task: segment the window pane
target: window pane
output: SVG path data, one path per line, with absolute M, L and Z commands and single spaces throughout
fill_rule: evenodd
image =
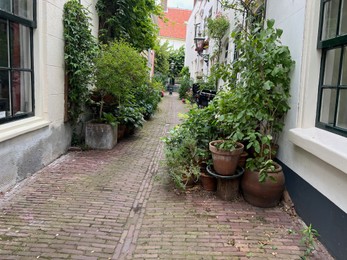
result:
M 337 115 L 337 126 L 347 129 L 347 93 L 347 89 L 341 89 L 339 95 L 339 101 Z
M 11 12 L 11 0 L 1 0 L 0 3 L 0 9 L 5 11 L 7 12 Z
M 341 48 L 337 48 L 337 49 L 328 50 L 326 53 L 325 67 L 324 76 L 324 80 L 323 84 L 326 85 L 332 85 L 337 86 L 338 82 L 339 69 L 341 54 Z
M 347 47 L 345 47 L 344 50 L 344 54 L 342 67 L 341 82 L 340 84 L 343 85 L 347 85 Z
M 336 37 L 337 27 L 338 21 L 339 4 L 339 0 L 330 0 L 324 4 L 323 24 L 322 33 L 322 40 L 324 40 Z
M 347 34 L 347 0 L 343 0 L 342 2 L 341 17 L 340 26 L 340 30 L 339 34 L 342 35 Z
M 27 27 L 16 23 L 11 23 L 12 37 L 12 41 L 11 39 L 12 45 L 12 66 L 15 68 L 24 68 L 29 69 L 31 68 L 30 43 L 30 28 Z
M 13 114 L 14 116 L 19 115 L 25 113 L 32 112 L 32 99 L 31 76 L 31 72 L 15 71 L 12 74 L 12 92 L 13 98 L 12 96 L 13 108 Z
M 336 100 L 336 89 L 323 89 L 322 98 L 321 108 L 320 115 L 320 122 L 328 124 L 333 124 L 334 122 L 334 116 Z
M 0 20 L 0 67 L 8 67 L 8 43 L 7 39 L 8 35 L 7 30 L 7 22 L 3 20 Z
M 0 118 L 4 118 L 4 117 L 8 116 L 9 106 L 10 101 L 9 94 L 10 93 L 9 88 L 9 72 L 6 70 L 0 70 Z
M 26 18 L 30 20 L 33 20 L 33 0 L 14 0 L 14 14 L 15 14 L 24 18 Z

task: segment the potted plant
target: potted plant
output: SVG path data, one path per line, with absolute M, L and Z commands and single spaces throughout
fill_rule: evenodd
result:
M 132 103 L 125 105 L 120 105 L 115 111 L 115 113 L 116 119 L 122 131 L 124 136 L 128 136 L 133 134 L 136 128 L 139 128 L 143 126 L 144 118 L 139 107 L 135 104 Z
M 200 174 L 200 168 L 197 161 L 197 155 L 199 151 L 196 140 L 190 135 L 189 131 L 185 127 L 177 126 L 171 130 L 169 136 L 162 138 L 165 144 L 165 148 L 166 164 L 168 167 L 169 174 L 178 189 L 184 189 L 193 185 L 198 181 Z
M 244 123 L 242 132 L 243 138 L 251 152 L 251 158 L 247 158 L 246 170 L 242 180 L 241 185 L 245 199 L 252 204 L 261 207 L 271 207 L 277 205 L 284 189 L 284 176 L 281 167 L 273 159 L 275 143 L 279 134 L 282 130 L 284 125 L 284 117 L 289 109 L 289 101 L 290 95 L 289 91 L 290 83 L 290 79 L 289 74 L 294 63 L 291 58 L 288 47 L 281 44 L 279 39 L 282 33 L 282 30 L 274 28 L 274 20 L 267 20 L 265 29 L 261 24 L 250 28 L 233 33 L 234 40 L 237 48 L 241 51 L 240 57 L 234 64 L 233 78 L 236 83 L 236 92 L 241 93 L 243 98 L 240 104 L 243 111 L 239 109 L 235 119 L 240 118 L 240 121 L 247 119 L 250 124 L 246 128 Z M 237 76 L 241 79 L 237 81 Z
M 116 116 L 113 117 L 114 121 L 113 124 L 109 124 L 111 116 L 106 117 L 104 116 L 114 113 L 114 108 L 110 107 L 109 106 L 105 112 L 105 99 L 111 95 L 115 97 L 114 105 L 118 106 L 123 103 L 127 103 L 133 98 L 132 94 L 136 88 L 140 86 L 146 82 L 148 77 L 146 65 L 143 57 L 133 48 L 129 44 L 122 41 L 115 41 L 106 46 L 102 46 L 101 50 L 98 56 L 95 60 L 95 71 L 96 79 L 94 91 L 99 94 L 100 99 L 97 103 L 98 110 L 96 118 L 86 124 L 86 144 L 92 148 L 105 149 L 112 149 L 117 142 L 117 131 Z M 107 137 L 112 136 L 112 140 L 105 141 L 103 136 Z M 97 137 L 98 140 L 90 140 Z M 101 146 L 97 146 L 98 142 Z M 105 146 L 102 144 L 108 144 Z
M 166 149 L 166 159 L 168 163 L 170 175 L 175 179 L 177 184 L 187 172 L 190 177 L 192 175 L 196 182 L 198 178 L 205 177 L 212 181 L 212 186 L 216 186 L 216 180 L 207 173 L 206 172 L 206 166 L 209 162 L 211 156 L 209 152 L 209 142 L 217 137 L 218 130 L 215 126 L 215 119 L 216 107 L 212 104 L 205 108 L 199 109 L 197 105 L 193 105 L 187 114 L 182 115 L 182 123 L 174 128 L 164 140 Z
M 241 153 L 243 152 L 244 146 L 242 143 L 236 142 L 233 140 L 214 140 L 209 143 L 209 150 L 211 151 L 214 170 L 219 174 L 224 176 L 231 175 L 235 174 L 235 173 Z

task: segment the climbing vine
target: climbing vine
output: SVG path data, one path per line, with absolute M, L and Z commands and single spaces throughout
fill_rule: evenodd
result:
M 64 4 L 64 14 L 63 19 L 64 29 L 65 51 L 64 60 L 65 58 L 65 66 L 68 85 L 67 105 L 68 107 L 68 117 L 74 129 L 79 122 L 81 114 L 83 113 L 83 108 L 88 96 L 89 88 L 94 79 L 94 69 L 93 60 L 96 56 L 98 49 L 96 41 L 91 32 L 91 25 L 88 10 L 76 0 L 70 0 Z
M 96 7 L 100 18 L 99 29 L 99 38 L 101 42 L 106 43 L 116 40 L 124 40 L 130 43 L 135 48 L 141 51 L 155 46 L 155 42 L 157 38 L 158 30 L 156 23 L 153 23 L 152 16 L 162 16 L 162 8 L 157 4 L 155 0 L 98 0 Z
M 224 16 L 220 14 L 215 18 L 213 20 L 212 18 L 208 18 L 207 22 L 208 34 L 210 38 L 214 40 L 216 45 L 215 48 L 213 55 L 216 59 L 216 62 L 219 63 L 220 54 L 222 53 L 222 40 L 226 34 L 229 28 L 229 20 Z

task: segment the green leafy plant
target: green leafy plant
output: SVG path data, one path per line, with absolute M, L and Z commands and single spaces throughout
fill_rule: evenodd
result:
M 136 89 L 140 87 L 148 81 L 148 72 L 145 60 L 130 44 L 123 41 L 116 41 L 108 45 L 103 47 L 101 52 L 95 60 L 96 72 L 96 90 L 100 95 L 101 99 L 99 103 L 99 118 L 102 117 L 105 101 L 105 97 L 109 94 L 115 95 L 118 105 L 128 103 L 134 99 L 134 93 Z
M 121 39 L 128 42 L 138 50 L 142 51 L 155 46 L 158 30 L 157 25 L 153 22 L 152 17 L 153 15 L 158 16 L 162 16 L 163 12 L 161 6 L 157 4 L 155 0 L 98 0 L 96 6 L 100 18 L 99 27 L 99 37 L 102 43 L 106 43 Z
M 315 240 L 319 235 L 317 231 L 312 226 L 312 224 L 301 230 L 302 238 L 301 237 L 301 242 L 306 248 L 303 259 L 306 259 L 306 256 L 308 256 L 312 254 L 316 247 Z
M 177 50 L 171 50 L 169 53 L 169 63 L 171 67 L 171 63 L 173 65 L 172 69 L 170 66 L 170 71 L 169 70 L 170 77 L 177 77 L 180 73 L 182 69 L 184 67 L 185 51 L 184 45 Z
M 103 112 L 103 117 L 102 117 L 104 122 L 113 126 L 116 126 L 117 124 L 117 118 L 111 113 L 109 113 Z
M 159 39 L 158 41 L 154 48 L 155 54 L 154 67 L 156 76 L 157 75 L 163 75 L 165 79 L 162 83 L 166 84 L 165 83 L 166 78 L 167 80 L 167 75 L 169 74 L 170 64 L 169 65 L 170 48 L 169 43 L 168 41 L 164 42 L 166 43 L 160 44 Z
M 158 104 L 161 100 L 160 95 L 160 91 L 163 87 L 163 85 L 159 82 L 154 81 L 156 80 L 152 80 L 152 82 L 148 84 L 143 84 L 142 86 L 135 89 L 134 94 L 135 103 L 141 108 L 143 115 L 145 119 L 149 119 L 151 115 L 153 115 L 157 108 Z
M 170 131 L 169 136 L 162 139 L 165 144 L 165 148 L 166 164 L 168 168 L 169 174 L 174 182 L 176 187 L 180 189 L 185 189 L 187 184 L 193 181 L 195 182 L 199 179 L 200 173 L 200 168 L 198 164 L 199 153 L 199 149 L 197 145 L 197 141 L 192 136 L 189 132 L 189 130 L 180 126 L 176 126 L 175 128 Z
M 143 115 L 139 107 L 135 104 L 130 104 L 126 105 L 121 105 L 116 109 L 115 114 L 116 119 L 119 124 L 128 126 L 129 127 L 141 128 L 143 125 L 144 120 Z
M 179 95 L 179 98 L 182 99 L 182 98 L 186 99 L 190 96 L 189 93 L 193 83 L 192 79 L 190 77 L 189 68 L 187 67 L 183 67 L 180 73 L 181 77 L 180 87 L 178 91 Z
M 222 141 L 214 144 L 216 145 L 214 145 L 218 150 L 227 151 L 233 151 L 237 146 L 237 145 L 236 141 L 232 140 L 224 139 L 226 140 L 220 140 Z
M 276 142 L 279 134 L 282 130 L 284 125 L 284 117 L 290 108 L 289 103 L 290 94 L 289 90 L 290 84 L 290 79 L 289 75 L 294 63 L 291 58 L 289 50 L 287 46 L 283 46 L 279 40 L 282 34 L 282 30 L 274 28 L 274 21 L 268 19 L 266 28 L 262 27 L 262 23 L 258 24 L 254 24 L 252 28 L 244 28 L 240 27 L 231 34 L 236 47 L 239 51 L 239 58 L 231 65 L 223 71 L 225 79 L 228 83 L 226 90 L 219 93 L 216 98 L 219 108 L 218 118 L 217 120 L 224 132 L 229 132 L 232 139 L 243 140 L 246 144 L 246 149 L 253 149 L 253 158 L 247 159 L 247 168 L 254 170 L 258 170 L 262 172 L 260 179 L 263 181 L 269 171 L 273 168 L 272 159 L 273 150 L 271 145 Z
M 214 18 L 208 18 L 207 21 L 208 36 L 215 41 L 215 49 L 213 54 L 211 58 L 215 57 L 216 58 L 216 62 L 219 63 L 219 61 L 220 55 L 222 51 L 222 40 L 226 34 L 230 26 L 228 18 L 221 14 L 219 14 Z
M 70 0 L 64 4 L 64 14 L 63 18 L 64 30 L 64 38 L 65 44 L 64 53 L 65 64 L 68 86 L 68 117 L 74 127 L 78 124 L 85 105 L 88 99 L 89 90 L 94 81 L 94 67 L 93 60 L 96 56 L 98 52 L 98 47 L 96 41 L 91 32 L 91 26 L 88 10 L 76 0 Z

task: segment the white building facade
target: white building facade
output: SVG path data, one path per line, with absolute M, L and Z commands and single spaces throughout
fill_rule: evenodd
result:
M 0 130 L 0 191 L 4 191 L 16 183 L 37 171 L 64 153 L 70 145 L 71 137 L 70 125 L 64 122 L 66 93 L 65 86 L 63 20 L 63 7 L 66 0 L 27 0 L 25 1 L 1 1 L 0 6 Z M 95 8 L 96 0 L 84 0 L 80 2 L 90 10 L 93 34 L 97 37 L 98 27 L 98 18 Z
M 265 15 L 267 19 L 275 19 L 275 27 L 283 29 L 282 43 L 288 46 L 295 64 L 291 76 L 291 109 L 285 119 L 285 128 L 280 136 L 278 160 L 283 166 L 286 177 L 286 187 L 295 205 L 295 209 L 307 224 L 311 224 L 320 233 L 320 239 L 336 259 L 344 259 L 347 254 L 347 177 L 347 47 L 347 0 L 330 1 L 304 0 L 266 0 L 265 5 Z M 189 66 L 192 78 L 196 79 L 198 74 L 208 75 L 209 68 L 203 60 L 203 55 L 198 56 L 195 50 L 194 35 L 197 24 L 202 24 L 212 11 L 212 18 L 220 10 L 219 1 L 208 1 L 202 0 L 196 2 L 187 30 L 186 53 L 185 65 Z M 230 41 L 227 58 L 229 62 L 233 60 L 233 45 Z M 230 24 L 234 24 L 232 11 L 229 10 Z M 211 52 L 212 44 L 204 53 Z
M 209 75 L 210 69 L 213 64 L 211 57 L 216 48 L 216 44 L 213 39 L 209 39 L 207 32 L 207 18 L 214 18 L 218 15 L 222 15 L 228 18 L 230 25 L 228 30 L 222 40 L 222 48 L 220 58 L 220 62 L 226 62 L 230 63 L 233 59 L 234 51 L 232 42 L 230 38 L 230 34 L 235 25 L 235 12 L 229 9 L 225 10 L 222 6 L 219 1 L 210 1 L 202 0 L 196 2 L 187 26 L 186 45 L 185 65 L 190 68 L 191 77 L 195 80 Z M 205 47 L 202 53 L 198 53 L 196 50 L 197 45 L 202 44 L 203 40 L 208 41 L 208 46 Z

